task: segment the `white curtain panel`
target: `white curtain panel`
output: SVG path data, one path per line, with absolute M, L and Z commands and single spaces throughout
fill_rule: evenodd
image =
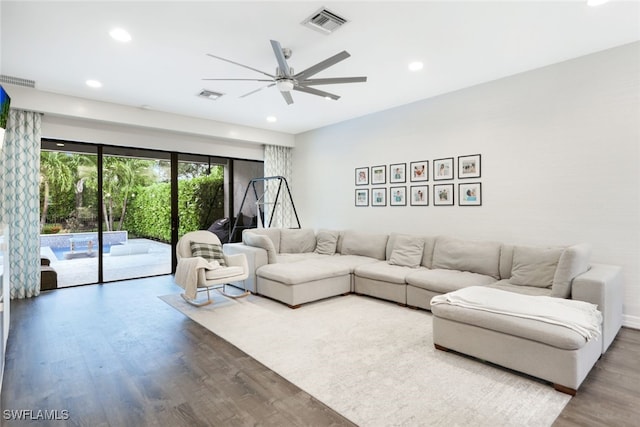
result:
M 269 180 L 265 189 L 264 207 L 265 217 L 265 222 L 264 227 L 283 228 L 297 227 L 297 223 L 293 211 L 293 206 L 285 185 L 283 181 L 277 202 L 274 206 L 278 189 L 279 180 Z M 292 155 L 291 148 L 287 147 L 267 145 L 265 149 L 264 171 L 265 177 L 279 176 L 283 176 L 291 187 L 290 179 L 292 172 Z M 274 209 L 273 220 L 269 222 Z
M 9 224 L 9 233 L 11 269 L 10 277 L 11 289 L 11 298 L 25 298 L 40 295 L 40 230 L 39 226 L 40 206 L 39 194 L 41 115 L 37 113 L 12 109 L 8 120 L 4 145 L 0 154 L 0 223 Z

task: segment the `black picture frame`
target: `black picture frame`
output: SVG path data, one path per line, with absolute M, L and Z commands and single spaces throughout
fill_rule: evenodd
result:
M 438 159 L 433 160 L 433 181 L 450 180 L 454 179 L 454 160 L 453 156 L 448 158 L 444 158 Z
M 455 203 L 454 184 L 440 184 L 438 185 L 433 185 L 433 206 L 453 206 Z
M 472 182 L 466 183 L 458 183 L 458 206 L 482 206 L 482 187 L 481 182 Z
M 357 186 L 368 185 L 369 183 L 369 167 L 361 167 L 355 169 L 355 185 Z
M 358 207 L 365 207 L 369 206 L 369 191 L 368 189 L 358 188 L 359 189 L 355 189 L 355 206 Z
M 387 189 L 383 187 L 377 188 L 371 188 L 371 207 L 382 207 L 387 205 Z
M 481 178 L 481 154 L 473 154 L 475 155 L 458 156 L 458 178 L 462 179 Z
M 389 183 L 406 183 L 406 163 L 397 163 L 395 164 L 389 164 Z
M 407 206 L 407 186 L 397 186 L 395 187 L 390 187 L 389 192 L 389 201 L 390 206 Z
M 429 181 L 429 160 L 419 161 L 411 162 L 409 169 L 410 178 L 410 182 L 418 182 Z
M 386 184 L 386 169 L 387 169 L 385 165 L 381 165 L 377 166 L 371 166 L 370 181 L 373 186 L 374 185 Z
M 410 201 L 410 206 L 429 206 L 429 185 L 417 185 L 410 187 L 410 195 L 409 193 Z

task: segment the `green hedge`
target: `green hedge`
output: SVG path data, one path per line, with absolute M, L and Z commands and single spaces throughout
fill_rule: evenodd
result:
M 179 180 L 178 185 L 179 232 L 180 237 L 187 232 L 202 229 L 207 229 L 215 220 L 224 217 L 224 200 L 223 181 L 220 177 L 204 176 L 185 180 Z M 139 188 L 135 191 L 135 196 L 128 205 L 124 227 L 132 236 L 149 238 L 166 242 L 170 242 L 171 238 L 170 223 L 171 213 L 170 198 L 170 183 L 160 183 L 149 186 Z

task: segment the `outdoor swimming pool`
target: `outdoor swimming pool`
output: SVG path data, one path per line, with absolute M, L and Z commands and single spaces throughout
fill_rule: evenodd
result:
M 50 247 L 51 250 L 55 255 L 58 261 L 67 260 L 63 254 L 70 252 L 70 249 L 67 247 Z M 123 246 L 120 244 L 103 244 L 103 254 L 109 254 L 112 246 Z M 84 256 L 84 258 L 89 257 L 97 257 L 98 253 L 97 248 L 94 248 L 92 252 L 94 254 L 89 256 Z M 80 251 L 86 251 L 86 247 L 80 249 Z

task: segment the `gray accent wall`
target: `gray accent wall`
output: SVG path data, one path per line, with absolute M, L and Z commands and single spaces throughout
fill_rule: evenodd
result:
M 432 234 L 445 234 L 468 239 L 491 239 L 516 244 L 543 245 L 562 245 L 586 242 L 593 246 L 593 261 L 622 265 L 625 279 L 625 324 L 640 329 L 640 41 L 597 53 L 435 97 L 297 135 L 293 152 L 294 199 L 304 227 Z M 354 207 L 355 168 L 395 163 L 430 160 L 454 156 L 457 177 L 457 156 L 482 154 L 482 178 L 434 182 L 432 169 L 427 184 L 430 188 L 430 205 L 425 206 Z M 458 183 L 482 182 L 482 207 L 458 207 Z M 433 183 L 455 183 L 455 206 L 433 206 Z M 428 85 L 429 69 L 428 63 L 420 78 Z M 386 187 L 411 184 L 388 184 L 388 175 Z

